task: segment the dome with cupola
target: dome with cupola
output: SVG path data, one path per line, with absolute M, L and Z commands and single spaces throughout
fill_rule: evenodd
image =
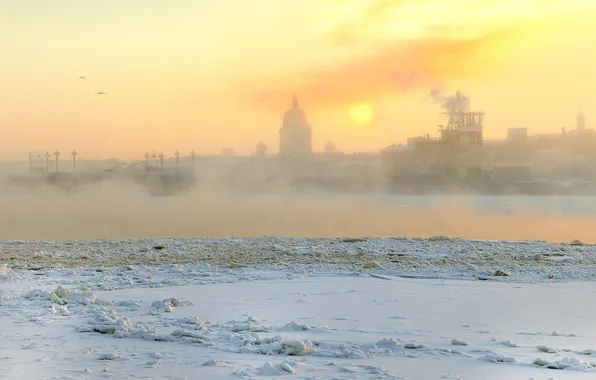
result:
M 312 152 L 311 144 L 311 129 L 306 114 L 299 106 L 297 97 L 294 95 L 292 102 L 292 107 L 285 112 L 280 131 L 280 155 L 286 156 L 307 155 Z

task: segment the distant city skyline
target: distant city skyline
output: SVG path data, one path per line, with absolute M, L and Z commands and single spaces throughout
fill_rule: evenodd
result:
M 473 109 L 486 112 L 485 138 L 505 138 L 508 128 L 523 127 L 534 133 L 555 133 L 575 127 L 575 116 L 581 109 L 586 116 L 586 127 L 591 129 L 596 118 L 595 77 L 596 52 L 589 48 L 596 37 L 596 3 L 589 1 L 493 0 L 471 5 L 469 1 L 303 0 L 241 2 L 233 0 L 185 0 L 175 1 L 107 0 L 102 2 L 65 0 L 47 2 L 40 0 L 0 1 L 0 52 L 5 59 L 0 62 L 0 129 L 0 160 L 26 159 L 29 151 L 42 150 L 69 152 L 76 148 L 84 158 L 141 159 L 147 150 L 216 154 L 227 148 L 248 155 L 261 140 L 271 152 L 278 152 L 280 122 L 293 94 L 297 94 L 312 127 L 313 151 L 322 151 L 329 140 L 344 152 L 376 151 L 395 143 L 405 143 L 408 137 L 425 134 L 435 135 L 442 118 L 427 94 L 439 83 L 447 94 L 459 89 L 471 96 Z

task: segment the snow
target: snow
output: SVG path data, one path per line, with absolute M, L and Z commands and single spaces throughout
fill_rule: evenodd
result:
M 100 287 L 106 291 L 109 287 L 182 285 L 202 282 L 209 283 L 233 270 L 243 274 L 246 267 L 257 268 L 265 271 L 284 267 L 288 277 L 314 271 L 328 270 L 337 273 L 363 273 L 362 269 L 379 279 L 389 279 L 396 277 L 484 280 L 497 280 L 506 282 L 579 281 L 591 281 L 596 273 L 596 246 L 579 242 L 559 243 L 520 241 L 467 240 L 442 237 L 423 239 L 411 238 L 319 239 L 265 237 L 261 238 L 199 239 L 156 239 L 77 241 L 11 241 L 0 243 L 0 262 L 9 264 L 0 271 L 0 276 L 55 276 L 59 273 L 68 277 L 68 268 L 81 268 L 87 278 L 100 277 L 104 279 Z M 15 275 L 11 270 L 30 269 Z
M 596 373 L 596 329 L 593 325 L 596 247 L 569 243 L 474 241 L 437 237 L 429 239 L 338 239 L 310 239 L 267 237 L 255 239 L 163 239 L 83 241 L 30 241 L 1 243 L 0 257 L 8 265 L 0 265 L 0 326 L 3 332 L 0 347 L 1 377 L 26 379 L 159 378 L 249 379 L 291 377 L 306 379 L 593 379 Z M 563 254 L 568 260 L 551 260 Z

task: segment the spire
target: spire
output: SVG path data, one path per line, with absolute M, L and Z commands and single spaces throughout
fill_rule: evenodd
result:
M 580 105 L 580 110 L 577 116 L 576 121 L 576 127 L 578 130 L 582 130 L 585 129 L 585 117 L 582 111 L 582 107 Z
M 295 93 L 293 96 L 292 104 L 293 108 L 298 108 L 298 99 Z

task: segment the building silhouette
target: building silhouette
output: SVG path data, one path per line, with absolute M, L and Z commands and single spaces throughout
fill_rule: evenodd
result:
M 586 124 L 585 123 L 585 115 L 580 111 L 576 118 L 576 130 L 579 131 L 584 131 L 585 129 Z
M 324 148 L 324 153 L 330 155 L 339 153 L 335 145 L 332 141 L 328 141 L 325 145 Z
M 268 149 L 266 145 L 261 141 L 256 146 L 254 154 L 255 157 L 266 157 L 267 155 L 267 151 Z
M 292 107 L 285 112 L 280 131 L 280 141 L 279 156 L 309 156 L 312 152 L 312 140 L 311 127 L 309 124 L 308 119 L 305 113 L 299 106 L 297 97 L 293 96 Z

